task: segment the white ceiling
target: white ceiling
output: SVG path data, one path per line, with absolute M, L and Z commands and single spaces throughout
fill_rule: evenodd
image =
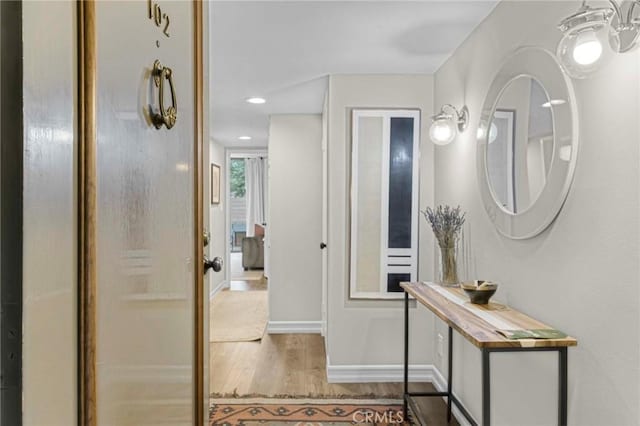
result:
M 434 1 L 214 1 L 211 5 L 211 47 L 212 51 L 211 110 L 211 137 L 228 147 L 263 147 L 267 145 L 269 115 L 283 113 L 321 113 L 329 74 L 349 73 L 434 73 L 472 31 L 491 11 L 498 0 L 485 1 L 471 0 L 461 1 Z M 245 98 L 259 96 L 268 99 L 265 105 L 247 104 Z M 251 142 L 237 140 L 242 135 L 252 136 Z

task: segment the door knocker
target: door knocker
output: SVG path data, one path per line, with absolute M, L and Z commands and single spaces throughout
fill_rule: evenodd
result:
M 164 124 L 168 130 L 174 126 L 177 119 L 177 102 L 172 77 L 172 72 L 171 68 L 162 66 L 159 60 L 155 60 L 152 75 L 154 80 L 155 86 L 159 88 L 159 112 L 153 114 L 152 121 L 156 129 L 160 129 Z M 170 85 L 172 106 L 165 110 L 164 105 L 164 83 L 166 79 Z

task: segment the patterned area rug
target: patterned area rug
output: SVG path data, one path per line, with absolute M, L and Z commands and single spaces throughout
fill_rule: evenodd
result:
M 373 425 L 405 425 L 401 400 L 340 400 L 262 399 L 212 399 L 210 407 L 210 426 L 296 425 L 303 426 L 368 424 Z

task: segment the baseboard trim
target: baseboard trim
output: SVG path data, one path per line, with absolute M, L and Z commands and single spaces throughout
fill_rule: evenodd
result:
M 327 378 L 329 383 L 359 383 L 392 382 L 403 382 L 404 378 L 404 369 L 403 365 L 331 365 L 328 355 L 327 358 Z M 437 390 L 443 392 L 447 390 L 447 382 L 436 366 L 431 364 L 415 364 L 409 366 L 409 382 L 423 382 L 432 383 Z M 457 420 L 460 426 L 472 426 L 455 405 L 452 408 L 452 413 Z
M 210 299 L 212 299 L 217 293 L 225 288 L 229 287 L 229 282 L 225 280 L 221 282 L 216 286 L 217 287 L 211 289 L 210 292 Z
M 322 321 L 269 321 L 267 329 L 267 334 L 321 334 L 322 328 Z
M 432 383 L 437 390 L 440 391 L 446 391 L 447 387 L 447 383 L 445 379 L 439 370 L 436 366 L 433 366 L 433 378 Z
M 365 383 L 388 382 L 402 382 L 404 379 L 404 369 L 403 365 L 332 365 L 327 362 L 327 378 L 329 383 Z M 436 368 L 432 365 L 423 365 L 415 364 L 409 366 L 409 382 L 434 382 L 434 370 Z
M 447 383 L 445 379 L 439 370 L 434 366 L 433 369 L 433 379 L 432 383 L 437 391 L 443 392 L 447 390 Z M 458 422 L 460 426 L 471 426 L 471 424 L 457 407 L 453 403 L 452 408 L 452 413 Z M 445 397 L 442 398 L 446 401 Z

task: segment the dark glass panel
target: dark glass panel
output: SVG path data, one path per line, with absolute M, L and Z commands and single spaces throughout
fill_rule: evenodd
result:
M 413 156 L 413 135 L 414 118 L 397 117 L 391 119 L 390 136 L 389 181 L 389 215 L 388 234 L 389 248 L 411 248 L 412 202 L 412 182 Z
M 390 273 L 388 275 L 387 292 L 401 292 L 405 291 L 400 287 L 400 282 L 410 282 L 410 273 Z

